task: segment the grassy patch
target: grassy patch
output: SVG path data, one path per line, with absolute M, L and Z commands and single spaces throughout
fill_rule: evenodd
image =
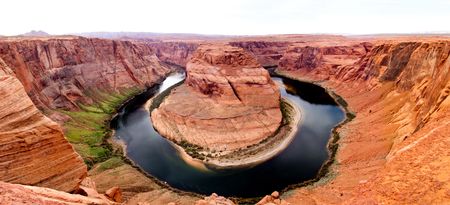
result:
M 199 152 L 203 151 L 203 148 L 197 145 L 193 144 L 190 143 L 185 140 L 180 141 L 182 142 L 177 142 L 177 144 L 183 148 L 186 152 L 189 155 L 194 158 L 201 159 L 199 160 L 204 160 L 205 158 L 205 156 Z
M 98 171 L 100 171 L 101 172 L 106 170 L 115 168 L 120 166 L 124 164 L 124 162 L 121 158 L 117 157 L 113 157 L 101 163 L 98 167 Z
M 75 149 L 82 157 L 90 169 L 95 163 L 104 161 L 108 159 L 113 155 L 111 147 L 106 141 L 110 131 L 108 124 L 111 116 L 120 105 L 129 98 L 139 93 L 140 89 L 128 89 L 112 94 L 108 94 L 108 92 L 92 92 L 88 95 L 96 102 L 90 105 L 79 104 L 80 110 L 74 111 L 60 110 L 60 112 L 68 115 L 71 119 L 64 124 L 65 134 L 69 142 L 73 144 Z

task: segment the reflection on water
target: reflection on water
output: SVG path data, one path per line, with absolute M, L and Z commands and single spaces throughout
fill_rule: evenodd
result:
M 158 90 L 150 90 L 129 103 L 116 119 L 116 137 L 122 139 L 127 146 L 127 156 L 144 170 L 150 174 L 174 187 L 184 190 L 205 194 L 218 193 L 218 195 L 247 197 L 260 196 L 270 193 L 275 190 L 280 190 L 291 184 L 297 183 L 314 178 L 318 172 L 321 166 L 328 157 L 327 144 L 332 128 L 344 118 L 344 113 L 335 103 L 323 88 L 314 85 L 276 77 L 272 78 L 279 84 L 282 96 L 288 98 L 301 108 L 304 120 L 291 144 L 281 153 L 268 161 L 248 169 L 239 169 L 216 172 L 196 169 L 183 161 L 169 142 L 163 138 L 153 129 L 148 112 L 142 106 L 148 98 L 156 92 L 160 92 L 182 80 L 185 75 L 175 74 L 166 79 Z M 288 92 L 285 87 L 289 87 Z

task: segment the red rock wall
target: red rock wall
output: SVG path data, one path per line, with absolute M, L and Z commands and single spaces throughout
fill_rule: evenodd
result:
M 413 111 L 417 112 L 413 124 L 415 126 L 423 126 L 432 114 L 439 109 L 440 105 L 447 96 L 446 89 L 449 89 L 450 69 L 449 55 L 450 51 L 450 42 L 446 41 L 441 41 L 437 42 L 406 42 L 382 44 L 375 47 L 359 62 L 355 65 L 342 68 L 339 72 L 336 77 L 345 80 L 361 80 L 368 81 L 372 87 L 381 84 L 394 83 L 397 92 L 409 95 L 411 106 Z
M 185 67 L 187 63 L 196 49 L 205 42 L 188 42 L 175 41 L 171 42 L 151 42 L 145 43 L 153 49 L 155 53 L 161 61 L 170 63 L 178 65 Z M 230 45 L 243 48 L 249 53 L 253 54 L 262 66 L 276 66 L 290 43 L 288 42 L 255 41 L 233 41 L 229 43 Z
M 268 41 L 236 41 L 234 42 L 230 42 L 230 45 L 243 48 L 248 52 L 254 55 L 261 65 L 267 67 L 276 66 L 288 47 L 289 42 L 279 41 L 272 41 L 274 42 Z
M 73 149 L 71 145 L 67 142 L 59 125 L 46 117 L 36 108 L 28 96 L 19 80 L 12 75 L 11 69 L 5 66 L 0 59 L 0 139 L 0 181 L 48 187 L 69 192 L 77 189 L 82 180 L 87 175 L 87 169 L 81 158 Z
M 363 57 L 370 49 L 372 45 L 369 43 L 355 43 L 357 44 L 339 46 L 341 45 L 326 46 L 314 45 L 310 46 L 302 44 L 291 44 L 278 63 L 279 70 L 292 71 L 296 71 L 305 73 L 305 75 L 314 75 L 313 78 L 326 79 L 330 76 L 335 75 L 339 68 L 347 65 L 352 65 Z
M 347 101 L 350 109 L 356 113 L 356 118 L 338 130 L 340 134 L 339 147 L 336 158 L 337 164 L 332 167 L 335 176 L 328 182 L 311 189 L 299 189 L 289 198 L 289 202 L 304 201 L 313 201 L 318 204 L 442 204 L 450 202 L 450 197 L 444 193 L 448 192 L 449 179 L 448 168 L 450 151 L 449 147 L 450 103 L 450 41 L 442 41 L 430 40 L 418 42 L 387 42 L 378 44 L 368 53 L 352 64 L 341 64 L 335 68 L 322 65 L 312 69 L 305 69 L 301 66 L 281 67 L 286 74 L 302 79 L 315 81 L 335 91 Z M 295 58 L 287 61 L 295 62 Z
M 155 43 L 145 43 L 152 48 L 154 52 L 158 57 L 161 61 L 185 67 L 187 62 L 188 62 L 194 52 L 200 44 L 201 43 L 193 42 L 159 42 Z
M 54 108 L 76 109 L 79 102 L 91 104 L 92 100 L 87 94 L 88 91 L 105 90 L 115 92 L 123 88 L 148 86 L 160 80 L 169 70 L 168 66 L 163 66 L 153 52 L 151 48 L 143 44 L 133 43 L 126 41 L 118 41 L 77 37 L 41 39 L 20 39 L 12 41 L 5 40 L 0 42 L 0 57 L 14 72 L 35 104 L 40 108 Z

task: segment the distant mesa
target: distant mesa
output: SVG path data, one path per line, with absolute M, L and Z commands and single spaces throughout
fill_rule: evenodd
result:
M 45 32 L 41 30 L 33 30 L 31 31 L 20 35 L 18 36 L 34 37 L 41 37 L 52 36 L 46 32 Z

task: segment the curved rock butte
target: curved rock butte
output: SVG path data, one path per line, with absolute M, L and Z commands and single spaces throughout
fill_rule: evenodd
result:
M 172 90 L 170 95 L 166 97 L 159 107 L 151 113 L 153 124 L 160 134 L 171 140 L 179 142 L 184 141 L 212 150 L 230 152 L 258 143 L 275 133 L 280 125 L 282 118 L 280 107 L 280 94 L 277 87 L 270 77 L 269 73 L 249 54 L 242 49 L 225 44 L 207 44 L 199 47 L 187 64 L 187 77 L 185 83 Z

